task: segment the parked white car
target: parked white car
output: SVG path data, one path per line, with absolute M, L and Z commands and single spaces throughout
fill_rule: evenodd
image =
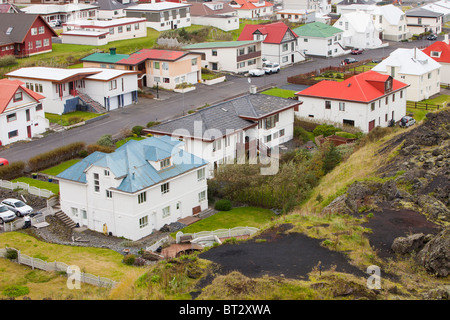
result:
M 280 70 L 280 65 L 278 63 L 274 63 L 267 61 L 264 64 L 263 69 L 264 69 L 266 73 L 270 74 L 274 73 L 278 73 Z
M 252 76 L 263 76 L 265 74 L 265 70 L 260 68 L 255 69 L 249 70 L 249 75 Z
M 409 116 L 405 116 L 401 118 L 399 125 L 402 127 L 408 127 L 414 125 L 416 122 L 417 121 L 413 118 Z
M 12 211 L 19 217 L 30 214 L 33 210 L 34 209 L 23 202 L 23 201 L 16 199 L 9 198 L 2 201 L 1 204 L 5 205 L 11 211 Z
M 16 214 L 7 207 L 8 206 L 2 205 L 0 203 L 0 223 L 8 222 L 13 220 L 16 218 Z

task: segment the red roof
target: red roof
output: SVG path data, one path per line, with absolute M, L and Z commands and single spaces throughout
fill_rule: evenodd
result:
M 296 38 L 298 37 L 285 23 L 281 22 L 277 22 L 273 23 L 261 25 L 246 24 L 243 29 L 238 39 L 240 41 L 253 40 L 253 34 L 258 31 L 262 34 L 267 36 L 263 42 L 266 43 L 277 43 L 277 44 L 281 43 L 285 35 L 288 30 L 292 32 L 293 36 Z
M 273 4 L 269 2 L 265 1 L 263 6 L 256 6 L 252 3 L 257 3 L 260 1 L 258 0 L 233 0 L 239 5 L 241 5 L 241 7 L 237 9 L 254 9 L 268 7 L 273 6 Z
M 148 59 L 152 60 L 175 61 L 187 54 L 190 52 L 182 51 L 169 50 L 149 49 L 143 49 L 139 51 L 130 55 L 130 57 L 122 59 L 116 62 L 118 64 L 135 65 L 144 61 Z
M 437 41 L 432 44 L 426 48 L 422 50 L 422 51 L 433 59 L 438 62 L 450 63 L 450 45 L 442 41 Z M 431 55 L 431 51 L 437 52 L 441 52 L 439 57 Z
M 3 113 L 6 108 L 16 92 L 19 88 L 29 95 L 32 98 L 38 102 L 40 100 L 45 98 L 44 96 L 29 89 L 23 86 L 24 83 L 22 81 L 18 80 L 0 79 L 0 113 Z
M 296 93 L 296 95 L 301 96 L 325 98 L 339 100 L 353 101 L 367 103 L 380 98 L 388 93 L 384 91 L 386 81 L 390 79 L 392 80 L 392 88 L 389 92 L 394 92 L 409 86 L 409 85 L 394 79 L 390 76 L 381 74 L 374 71 L 367 71 L 367 72 L 356 75 L 341 82 L 324 80 L 302 91 Z

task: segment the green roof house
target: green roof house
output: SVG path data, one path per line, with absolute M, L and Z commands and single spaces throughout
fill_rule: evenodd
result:
M 110 48 L 110 51 L 105 53 L 101 52 L 97 52 L 83 58 L 81 60 L 83 63 L 83 67 L 98 67 L 114 69 L 129 69 L 125 66 L 117 65 L 117 62 L 123 59 L 127 59 L 131 55 L 125 54 L 116 54 L 116 48 Z
M 308 23 L 292 30 L 299 36 L 298 41 L 300 50 L 304 50 L 306 55 L 332 57 L 343 55 L 349 53 L 351 50 L 346 50 L 342 44 L 343 42 L 343 30 L 321 22 L 314 22 L 312 23 Z

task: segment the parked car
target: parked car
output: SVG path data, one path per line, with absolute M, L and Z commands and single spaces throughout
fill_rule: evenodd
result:
M 437 36 L 433 34 L 431 34 L 427 36 L 427 40 L 437 40 Z
M 254 76 L 261 76 L 265 74 L 265 70 L 261 68 L 259 68 L 255 69 L 249 70 L 249 75 Z
M 401 127 L 408 127 L 414 125 L 416 122 L 417 121 L 413 118 L 409 116 L 405 116 L 401 118 L 400 123 L 399 123 Z
M 361 54 L 365 51 L 363 50 L 365 49 L 355 48 L 351 50 L 351 54 L 356 55 Z
M 0 203 L 0 223 L 8 222 L 13 220 L 16 218 L 16 214 L 7 207 L 8 206 L 2 205 Z
M 0 158 L 0 166 L 4 166 L 9 164 L 8 160 L 4 158 Z
M 53 27 L 57 27 L 61 26 L 61 21 L 59 20 L 51 20 L 49 23 L 50 26 Z
M 19 217 L 29 214 L 33 211 L 33 208 L 24 203 L 23 201 L 16 199 L 9 198 L 2 201 L 1 204 L 5 205 L 7 207 L 12 211 Z
M 345 65 L 358 62 L 358 60 L 354 58 L 347 58 L 343 60 L 344 65 Z
M 280 71 L 280 67 L 278 63 L 266 62 L 265 61 L 263 68 L 264 69 L 266 73 L 270 74 L 274 73 L 278 73 Z

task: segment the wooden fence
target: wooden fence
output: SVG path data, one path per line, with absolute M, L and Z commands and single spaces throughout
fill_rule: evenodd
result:
M 53 271 L 58 272 L 69 273 L 69 265 L 64 263 L 55 261 L 53 262 L 47 262 L 40 259 L 31 257 L 20 253 L 20 250 L 12 248 L 0 248 L 0 257 L 6 258 L 7 250 L 13 250 L 17 252 L 17 259 L 13 261 L 23 265 L 30 266 L 33 270 L 38 269 L 46 271 Z M 112 288 L 116 286 L 117 282 L 110 279 L 101 277 L 86 273 L 81 272 L 79 280 L 84 283 L 87 283 L 95 286 Z
M 0 187 L 2 188 L 6 188 L 12 190 L 18 189 L 22 189 L 26 190 L 31 194 L 41 197 L 48 198 L 55 194 L 54 193 L 48 190 L 35 187 L 23 182 L 13 182 L 5 180 L 0 180 Z
M 211 236 L 211 235 L 216 236 L 219 238 L 227 238 L 247 235 L 251 235 L 259 231 L 259 228 L 249 227 L 236 227 L 231 229 L 220 229 L 213 231 L 203 231 L 195 233 L 188 233 L 184 234 L 181 230 L 176 235 L 176 243 L 180 243 L 180 236 L 192 236 L 192 240 L 200 237 Z
M 408 107 L 406 108 L 423 109 L 432 111 L 434 110 L 438 110 L 441 108 L 447 107 L 445 106 L 447 105 L 431 104 L 421 102 L 407 101 L 406 106 Z

